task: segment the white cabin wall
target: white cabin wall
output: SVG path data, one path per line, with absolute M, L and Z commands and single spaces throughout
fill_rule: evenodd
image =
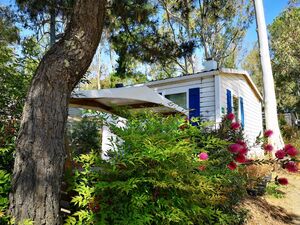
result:
M 243 76 L 231 75 L 220 75 L 221 87 L 221 113 L 223 110 L 223 115 L 227 113 L 227 102 L 226 89 L 231 90 L 232 94 L 238 97 L 243 97 L 244 105 L 244 121 L 245 125 L 244 129 L 246 137 L 248 138 L 250 142 L 254 142 L 257 136 L 261 133 L 263 129 L 262 120 L 262 107 L 261 102 L 258 98 L 254 93 L 252 89 L 249 85 L 246 80 Z
M 214 76 L 209 76 L 205 77 L 199 78 L 199 80 L 172 84 L 167 84 L 156 86 L 150 86 L 158 93 L 162 93 L 163 97 L 165 95 L 179 93 L 186 92 L 187 100 L 187 106 L 189 109 L 189 95 L 188 93 L 189 89 L 199 87 L 200 89 L 200 114 L 203 119 L 211 121 L 215 121 L 216 119 L 215 108 L 215 85 Z

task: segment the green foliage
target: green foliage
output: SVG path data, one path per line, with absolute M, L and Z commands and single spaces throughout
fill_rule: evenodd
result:
M 21 56 L 14 53 L 18 46 L 11 45 L 18 41 L 19 41 L 18 30 L 14 24 L 15 21 L 12 13 L 6 8 L 0 7 L 0 26 L 3 25 L 3 29 L 0 29 L 0 35 L 1 39 L 0 44 L 0 89 L 5 91 L 0 92 L 0 168 L 10 172 L 12 169 L 13 160 L 14 142 L 18 131 L 19 123 L 26 94 L 31 78 L 32 77 L 38 62 L 38 57 L 40 53 L 39 49 L 32 38 L 25 39 L 21 41 L 19 48 L 22 53 Z
M 269 196 L 279 199 L 279 198 L 283 198 L 284 196 L 284 192 L 280 191 L 280 186 L 276 185 L 278 184 L 273 183 L 269 183 L 267 186 L 266 190 L 266 194 Z
M 111 22 L 107 26 L 107 34 L 113 50 L 118 54 L 116 73 L 123 78 L 133 69 L 136 62 L 148 63 L 157 69 L 152 68 L 156 77 L 176 76 L 181 73 L 190 73 L 194 72 L 195 68 L 193 57 L 196 49 L 202 49 L 204 53 L 204 58 L 211 58 L 217 61 L 220 66 L 227 65 L 231 67 L 235 67 L 237 54 L 238 49 L 249 25 L 253 17 L 253 9 L 251 1 L 237 0 L 182 1 L 166 0 L 159 1 L 115 0 L 111 2 L 111 9 L 108 14 Z M 172 73 L 174 69 L 176 72 Z
M 14 25 L 15 19 L 14 15 L 8 7 L 6 7 L 0 6 L 0 46 L 4 44 L 4 45 L 9 44 L 16 43 L 19 39 L 19 29 Z
M 273 64 L 274 76 L 276 84 L 276 92 L 280 111 L 287 110 L 299 112 L 300 110 L 300 99 L 299 95 L 300 79 L 300 8 L 298 7 L 290 7 L 279 15 L 269 27 L 270 34 L 271 38 L 271 47 L 273 55 Z
M 259 50 L 257 42 L 246 56 L 242 64 L 243 69 L 247 70 L 255 84 L 261 93 L 263 93 L 263 78 L 261 65 L 260 60 L 260 55 Z
M 27 29 L 35 30 L 35 35 L 38 40 L 41 41 L 46 38 L 46 48 L 50 45 L 54 44 L 56 40 L 60 38 L 65 27 L 64 22 L 68 21 L 70 18 L 75 1 L 76 0 L 16 0 L 16 4 L 18 7 L 18 12 L 20 20 L 19 22 Z
M 120 139 L 117 143 L 116 149 L 109 151 L 109 160 L 103 161 L 96 152 L 79 156 L 76 160 L 82 166 L 82 170 L 75 173 L 73 190 L 77 193 L 72 200 L 75 211 L 73 215 L 67 218 L 66 224 L 198 224 L 240 224 L 242 219 L 239 213 L 233 211 L 232 207 L 245 193 L 245 179 L 236 171 L 231 171 L 225 167 L 232 159 L 230 153 L 226 150 L 228 143 L 218 138 L 207 129 L 201 122 L 199 127 L 191 126 L 178 117 L 169 117 L 163 118 L 156 115 L 147 114 L 127 119 L 126 130 L 112 125 L 111 129 Z M 208 152 L 211 160 L 205 161 L 199 161 L 198 156 L 199 152 Z M 206 170 L 199 170 L 200 166 L 205 166 Z
M 10 186 L 10 182 L 14 159 L 13 155 L 15 147 L 15 141 L 19 127 L 19 124 L 27 90 L 30 82 L 39 60 L 41 52 L 33 38 L 24 39 L 20 41 L 18 29 L 14 24 L 15 20 L 11 11 L 6 8 L 4 10 L 1 6 L 0 11 L 0 55 L 0 89 L 5 91 L 0 92 L 0 224 L 8 224 L 9 218 L 4 214 L 8 206 L 8 197 Z M 20 55 L 16 54 L 16 48 L 21 53 Z
M 77 155 L 87 153 L 91 151 L 92 150 L 100 151 L 101 141 L 100 128 L 102 124 L 101 120 L 94 118 L 85 117 L 81 120 L 77 122 L 76 121 L 69 123 L 68 135 L 70 143 L 70 145 L 74 154 Z
M 101 89 L 108 88 L 115 88 L 116 86 L 116 84 L 121 83 L 125 85 L 132 85 L 137 84 L 144 83 L 147 81 L 147 77 L 144 74 L 136 72 L 130 71 L 129 73 L 128 70 L 124 76 L 120 76 L 116 73 L 113 73 L 109 75 L 109 76 L 102 80 L 100 80 L 100 85 Z M 89 80 L 86 85 L 85 83 L 82 87 L 82 89 L 87 90 L 97 89 L 98 87 L 97 81 L 98 83 L 97 77 L 90 79 Z
M 279 123 L 281 132 L 284 139 L 285 143 L 289 143 L 291 144 L 298 149 L 300 149 L 300 131 L 298 127 L 292 126 L 287 123 L 285 119 L 284 114 L 279 114 Z
M 10 185 L 11 175 L 5 171 L 1 169 L 0 170 L 0 224 L 7 224 L 8 222 L 8 218 L 5 214 L 6 209 L 7 210 L 9 202 L 8 195 L 10 189 Z

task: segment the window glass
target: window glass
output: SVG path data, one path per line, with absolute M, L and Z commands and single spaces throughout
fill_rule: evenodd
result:
M 187 102 L 186 93 L 177 93 L 175 94 L 165 95 L 165 99 L 166 98 L 185 109 L 187 109 Z

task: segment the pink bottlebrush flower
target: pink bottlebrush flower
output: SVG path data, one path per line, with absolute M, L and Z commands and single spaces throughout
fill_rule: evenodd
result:
M 206 169 L 206 166 L 202 165 L 198 167 L 198 170 L 203 171 Z
M 238 152 L 241 154 L 246 155 L 248 153 L 248 149 L 245 147 L 244 147 Z
M 208 154 L 204 152 L 201 152 L 199 155 L 199 159 L 202 160 L 207 160 L 208 158 Z
M 231 129 L 236 130 L 240 128 L 240 124 L 237 122 L 233 122 L 231 125 Z
M 241 154 L 239 154 L 235 157 L 235 161 L 239 163 L 245 163 L 246 162 L 246 158 L 245 155 Z
M 273 135 L 273 131 L 271 130 L 267 130 L 264 132 L 264 136 L 267 137 L 271 137 Z
M 239 144 L 235 144 L 237 143 L 229 145 L 229 151 L 232 153 L 236 153 L 240 152 L 240 150 L 244 147 Z
M 232 161 L 233 162 L 231 162 L 226 166 L 231 170 L 235 170 L 237 168 L 237 164 L 236 163 Z
M 243 147 L 247 147 L 247 145 L 245 141 L 241 140 L 237 140 L 236 143 L 242 145 Z
M 287 154 L 293 157 L 297 155 L 299 153 L 297 149 L 293 146 L 289 144 L 285 146 L 284 149 Z
M 294 146 L 290 144 L 286 144 L 284 148 L 285 151 L 290 148 L 293 148 Z
M 287 178 L 278 178 L 277 181 L 280 185 L 287 185 L 288 183 L 288 182 Z
M 253 162 L 255 160 L 251 159 L 246 159 L 246 161 L 244 162 L 249 164 Z
M 291 161 L 287 162 L 285 165 L 284 163 L 284 168 L 288 170 L 290 172 L 297 172 L 298 170 L 297 164 L 295 162 Z
M 283 159 L 286 155 L 285 151 L 283 150 L 278 150 L 275 154 L 275 156 L 279 159 Z
M 229 120 L 231 120 L 231 121 L 235 119 L 235 115 L 232 113 L 228 113 L 230 114 L 227 114 L 226 118 Z
M 271 144 L 267 144 L 263 146 L 264 150 L 267 152 L 271 152 L 273 150 L 273 146 Z

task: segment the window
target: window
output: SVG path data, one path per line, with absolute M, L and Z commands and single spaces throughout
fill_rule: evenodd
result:
M 175 93 L 177 94 L 173 94 L 165 95 L 165 99 L 166 98 L 185 109 L 187 109 L 187 100 L 186 93 Z

